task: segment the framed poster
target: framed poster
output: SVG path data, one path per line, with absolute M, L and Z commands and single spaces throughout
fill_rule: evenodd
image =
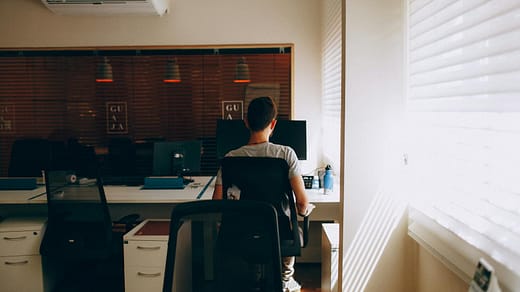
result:
M 107 134 L 124 134 L 128 133 L 128 121 L 127 102 L 106 102 L 106 107 L 107 113 L 106 117 L 107 129 Z
M 222 101 L 222 119 L 227 120 L 243 120 L 243 101 Z
M 13 104 L 0 104 L 0 133 L 9 133 L 14 132 L 15 126 L 14 128 L 15 118 L 15 105 Z

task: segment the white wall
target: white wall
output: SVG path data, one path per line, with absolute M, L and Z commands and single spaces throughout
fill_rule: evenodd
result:
M 303 165 L 304 171 L 310 171 L 316 166 L 321 148 L 319 143 L 321 82 L 319 73 L 321 64 L 320 27 L 320 1 L 312 0 L 218 0 L 172 0 L 169 13 L 161 17 L 112 16 L 108 17 L 82 16 L 65 16 L 55 15 L 44 7 L 40 0 L 0 0 L 0 48 L 43 47 L 147 46 L 254 44 L 294 43 L 294 85 L 293 89 L 294 105 L 294 118 L 308 120 L 309 142 L 308 160 Z
M 404 18 L 404 0 L 346 0 L 346 125 L 345 138 L 346 144 L 344 186 L 343 240 L 342 244 L 344 257 L 343 268 L 344 291 L 361 291 L 356 289 L 345 289 L 345 287 L 362 287 L 362 291 L 409 292 L 447 291 L 454 292 L 467 291 L 468 285 L 407 235 L 407 212 L 402 212 L 397 202 L 407 202 L 400 192 L 406 189 L 407 182 L 402 175 L 404 167 L 402 156 L 405 152 L 401 131 L 405 108 L 404 76 L 405 72 L 404 39 L 405 35 Z M 393 220 L 399 220 L 389 234 L 383 234 L 384 219 Z M 381 246 L 370 249 L 381 237 L 387 237 Z M 368 264 L 370 258 L 377 258 L 375 265 Z M 391 208 L 384 207 L 393 203 L 397 207 Z M 354 253 L 345 254 L 355 249 Z
M 398 292 L 423 292 L 416 289 L 417 285 L 417 275 L 415 271 L 415 262 L 418 245 L 414 240 L 407 236 L 407 231 L 408 227 L 407 212 L 405 212 L 396 228 L 393 231 L 377 264 L 372 272 L 364 292 L 377 292 L 382 291 L 389 292 L 393 291 Z M 446 290 L 435 290 L 444 292 Z
M 404 66 L 403 45 L 403 36 L 401 0 L 379 0 L 375 1 L 347 0 L 346 31 L 346 149 L 345 166 L 345 209 L 346 245 L 351 242 L 371 201 L 379 189 L 383 175 L 392 175 L 384 172 L 388 168 L 387 161 L 402 157 L 402 150 L 398 146 L 400 137 L 399 128 L 402 122 L 404 106 L 403 70 Z
M 451 271 L 440 261 L 436 258 L 427 250 L 416 243 L 416 249 L 417 255 L 416 255 L 417 283 L 416 289 L 413 291 L 422 292 L 433 292 L 437 291 L 450 292 L 468 292 L 469 284 L 464 281 Z
M 370 279 L 374 267 L 368 264 L 374 257 L 385 256 L 395 257 L 395 253 L 405 255 L 401 250 L 390 250 L 384 247 L 402 249 L 404 245 L 392 240 L 402 242 L 406 236 L 403 230 L 403 220 L 395 227 L 399 235 L 392 236 L 380 246 L 372 246 L 373 242 L 389 235 L 384 233 L 383 224 L 390 219 L 383 216 L 400 216 L 388 210 L 387 205 L 398 199 L 393 197 L 399 194 L 395 187 L 396 179 L 392 177 L 402 166 L 403 149 L 400 131 L 404 108 L 404 88 L 403 84 L 404 56 L 404 36 L 402 0 L 345 0 L 346 6 L 346 79 L 345 98 L 346 102 L 345 131 L 344 191 L 343 240 L 342 244 L 344 257 L 343 286 L 345 291 L 358 291 L 364 287 L 377 287 L 377 285 L 367 285 L 366 280 L 374 281 L 387 284 L 396 289 L 384 291 L 404 291 L 401 274 L 405 265 L 401 263 L 377 274 L 385 279 Z M 396 210 L 403 210 L 396 204 Z

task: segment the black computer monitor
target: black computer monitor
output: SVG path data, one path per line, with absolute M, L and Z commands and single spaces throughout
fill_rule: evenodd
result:
M 306 120 L 278 120 L 270 141 L 273 143 L 289 146 L 295 151 L 297 156 L 299 160 L 307 160 L 307 150 L 306 127 Z
M 228 152 L 232 150 L 240 147 L 247 144 L 250 135 L 249 131 L 245 125 L 243 120 L 217 120 L 216 138 L 217 150 L 217 158 L 222 159 Z
M 158 176 L 167 176 L 174 175 L 195 174 L 200 172 L 201 154 L 201 141 L 197 140 L 191 140 L 187 141 L 165 142 L 158 142 L 154 143 L 153 162 L 153 175 Z
M 306 121 L 302 120 L 278 120 L 274 131 L 270 140 L 273 143 L 289 146 L 296 152 L 298 159 L 303 160 L 307 159 Z M 247 144 L 249 137 L 249 131 L 246 127 L 243 120 L 217 120 L 217 127 L 216 137 L 217 141 L 217 158 L 222 159 L 225 155 L 229 151 L 240 147 Z

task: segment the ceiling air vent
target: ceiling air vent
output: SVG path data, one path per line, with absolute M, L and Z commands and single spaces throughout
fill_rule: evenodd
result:
M 170 0 L 42 0 L 45 6 L 56 14 L 67 15 L 151 15 L 160 16 L 167 12 Z

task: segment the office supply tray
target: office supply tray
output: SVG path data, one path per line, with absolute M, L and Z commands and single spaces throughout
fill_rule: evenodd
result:
M 143 189 L 184 189 L 185 185 L 184 186 L 184 181 L 182 177 L 146 177 L 145 176 Z
M 32 190 L 36 188 L 37 188 L 37 179 L 34 177 L 2 177 L 4 178 L 0 178 L 0 190 Z

